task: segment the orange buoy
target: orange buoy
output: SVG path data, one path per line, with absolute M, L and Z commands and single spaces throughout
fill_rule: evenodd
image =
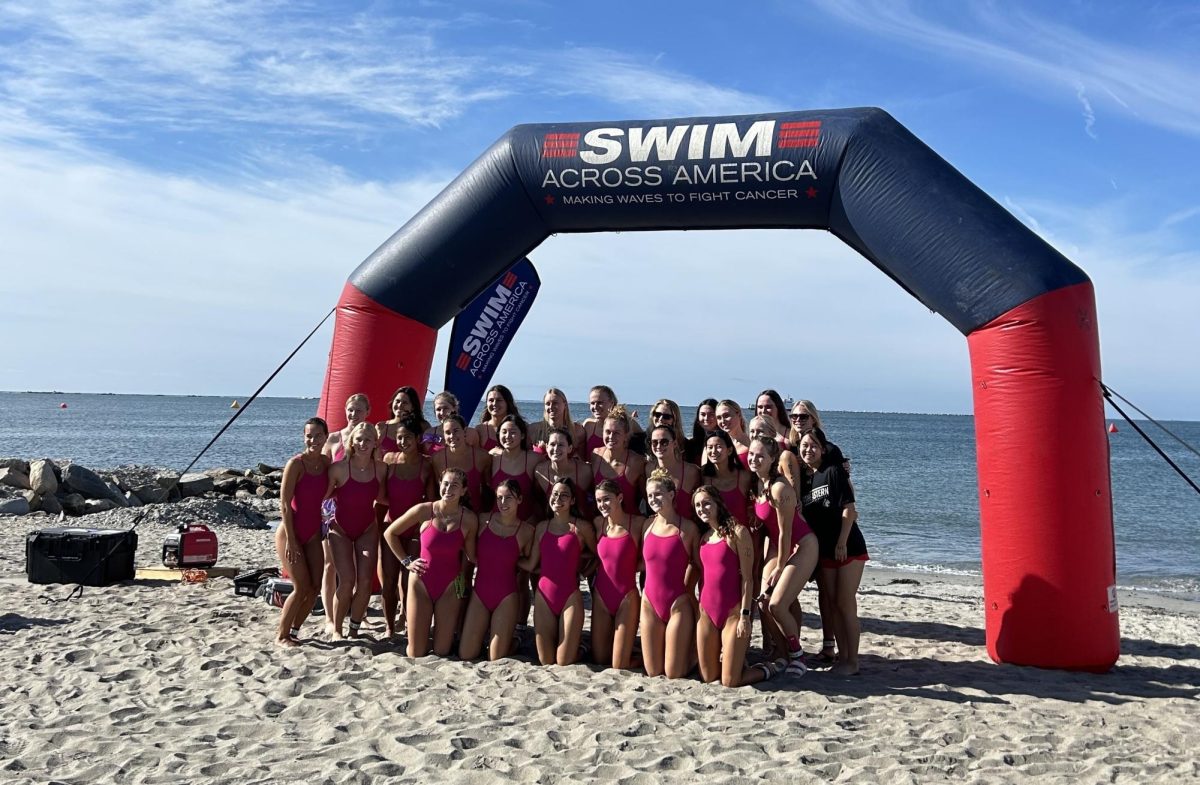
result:
M 1118 429 L 1115 423 L 1111 423 L 1107 429 L 1108 433 L 1118 433 Z

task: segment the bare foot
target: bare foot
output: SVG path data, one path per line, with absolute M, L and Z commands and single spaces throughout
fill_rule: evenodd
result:
M 333 622 L 327 621 L 325 625 L 325 631 L 326 635 L 332 638 L 340 638 L 341 636 Z
M 840 662 L 829 671 L 832 676 L 847 677 L 857 675 L 859 671 L 858 664 L 849 662 Z
M 293 639 L 290 637 L 277 638 L 276 645 L 283 647 L 296 647 L 300 645 L 297 641 Z

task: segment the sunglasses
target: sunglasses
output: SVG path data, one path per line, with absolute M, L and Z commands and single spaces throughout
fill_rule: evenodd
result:
M 657 419 L 674 419 L 673 413 L 668 412 L 658 411 L 654 411 L 651 415 L 652 418 Z
M 671 444 L 672 440 L 668 438 L 662 439 L 650 439 L 650 446 L 666 446 Z
M 789 419 L 796 421 L 805 421 L 811 419 L 811 415 L 807 413 L 793 413 L 789 415 Z

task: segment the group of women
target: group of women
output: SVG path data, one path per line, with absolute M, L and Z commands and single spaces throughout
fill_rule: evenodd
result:
M 565 393 L 555 387 L 545 392 L 541 421 L 526 423 L 507 388 L 497 384 L 487 392 L 482 420 L 472 427 L 460 416 L 455 396 L 443 392 L 434 398 L 435 425 L 426 422 L 417 390 L 402 386 L 391 399 L 390 419 L 371 425 L 366 397 L 355 394 L 346 403 L 347 427 L 331 435 L 318 417 L 304 424 L 304 450 L 284 468 L 277 549 L 295 588 L 284 604 L 277 637 L 281 645 L 296 645 L 300 626 L 321 595 L 330 637 L 358 637 L 374 589 L 381 593 L 386 634 L 393 637 L 402 616 L 410 656 L 458 654 L 464 660 L 507 657 L 532 607 L 536 653 L 541 664 L 571 664 L 583 656 L 584 584 L 591 597 L 590 657 L 599 664 L 681 679 L 698 667 L 702 680 L 736 687 L 784 674 L 802 674 L 816 661 L 845 676 L 858 672 L 859 628 L 856 595 L 868 554 L 857 520 L 849 463 L 825 435 L 816 406 L 800 400 L 788 412 L 778 392 L 763 390 L 748 421 L 736 401 L 705 399 L 687 434 L 676 402 L 657 400 L 644 430 L 605 385 L 590 390 L 588 420 L 573 423 Z M 807 659 L 801 647 L 800 591 L 813 578 L 817 583 L 824 641 Z M 756 610 L 763 632 L 764 661 L 748 665 L 747 651 Z

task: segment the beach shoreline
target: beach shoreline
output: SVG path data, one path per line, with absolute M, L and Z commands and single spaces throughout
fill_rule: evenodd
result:
M 0 618 L 0 675 L 12 693 L 0 710 L 4 770 L 14 782 L 363 782 L 378 776 L 458 782 L 570 782 L 591 778 L 631 783 L 737 779 L 923 782 L 942 780 L 1088 782 L 1173 782 L 1200 775 L 1191 737 L 1200 674 L 1200 603 L 1122 595 L 1122 658 L 1108 674 L 1073 673 L 993 664 L 984 649 L 981 585 L 971 577 L 868 567 L 859 600 L 863 622 L 862 675 L 844 680 L 819 672 L 734 691 L 692 680 L 669 681 L 582 665 L 544 669 L 525 660 L 478 663 L 404 656 L 402 643 L 381 641 L 382 620 L 372 613 L 367 640 L 334 644 L 318 636 L 316 618 L 305 624 L 302 647 L 282 650 L 273 644 L 278 611 L 261 600 L 234 596 L 229 578 L 190 584 L 140 582 L 85 590 L 78 600 L 47 605 L 41 597 L 63 598 L 70 587 L 29 585 L 23 574 L 25 532 L 55 523 L 44 516 L 5 519 L 0 534 L 0 584 L 10 603 Z M 249 567 L 274 563 L 270 531 L 221 526 L 221 565 Z M 158 564 L 167 523 L 140 524 L 138 566 Z M 810 651 L 819 643 L 819 631 L 806 627 L 803 642 Z M 816 609 L 811 588 L 801 596 L 807 611 Z

